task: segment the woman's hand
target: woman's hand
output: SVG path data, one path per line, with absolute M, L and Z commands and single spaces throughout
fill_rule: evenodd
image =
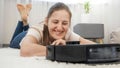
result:
M 59 40 L 55 40 L 52 44 L 53 45 L 57 45 L 55 46 L 60 45 L 66 45 L 66 41 L 62 39 L 57 39 Z

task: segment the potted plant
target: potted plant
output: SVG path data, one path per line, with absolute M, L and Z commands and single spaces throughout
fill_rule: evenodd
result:
M 90 2 L 88 1 L 84 3 L 84 5 L 85 13 L 89 13 L 90 7 Z
M 89 23 L 90 21 L 90 2 L 88 1 L 84 2 L 83 5 L 84 12 L 85 13 L 81 14 L 81 22 L 84 23 Z

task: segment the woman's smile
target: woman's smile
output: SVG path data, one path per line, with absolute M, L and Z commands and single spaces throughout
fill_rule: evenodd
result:
M 56 29 L 54 29 L 53 32 L 54 33 L 58 36 L 62 35 L 64 33 L 63 29 L 62 31 L 60 31 Z

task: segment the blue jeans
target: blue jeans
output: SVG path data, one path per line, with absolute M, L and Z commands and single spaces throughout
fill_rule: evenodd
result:
M 23 22 L 22 21 L 18 21 L 18 23 L 12 38 L 10 42 L 10 47 L 12 48 L 16 48 L 20 49 L 20 45 L 19 45 L 21 41 L 26 34 L 29 27 L 29 25 L 23 26 Z

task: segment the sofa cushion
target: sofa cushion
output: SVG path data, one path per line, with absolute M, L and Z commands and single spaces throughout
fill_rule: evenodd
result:
M 120 43 L 120 28 L 117 29 L 113 31 L 112 32 L 110 35 L 110 43 Z

